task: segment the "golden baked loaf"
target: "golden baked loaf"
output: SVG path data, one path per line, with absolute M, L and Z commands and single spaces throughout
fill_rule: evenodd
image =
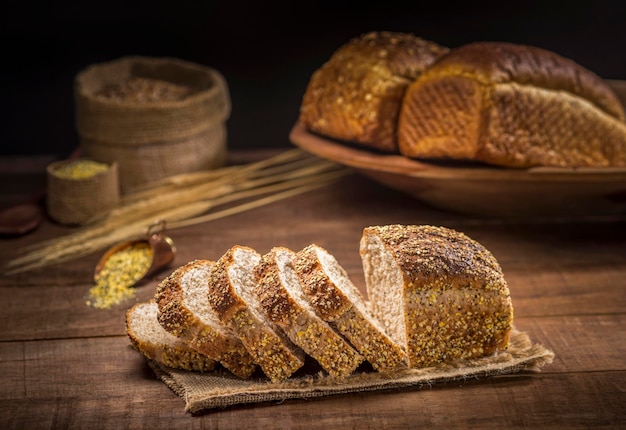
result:
M 365 227 L 359 247 L 372 311 L 392 338 L 407 351 L 410 367 L 426 367 L 441 363 L 487 356 L 507 348 L 513 321 L 513 309 L 509 290 L 501 269 L 495 258 L 484 246 L 460 232 L 448 228 L 425 225 L 387 225 Z
M 407 88 L 398 123 L 399 150 L 403 155 L 413 158 L 442 158 L 474 160 L 507 167 L 556 166 L 564 167 L 591 166 L 595 167 L 626 166 L 626 130 L 624 108 L 610 87 L 597 75 L 571 60 L 550 51 L 531 46 L 497 42 L 479 42 L 465 45 L 451 50 L 423 73 Z
M 396 131 L 400 106 L 406 87 L 440 56 L 446 53 L 449 49 L 410 34 L 393 32 L 371 32 L 352 39 L 338 48 L 324 64 L 312 74 L 302 100 L 299 119 L 309 130 L 336 139 L 354 142 L 386 152 L 398 152 Z
M 153 300 L 133 307 L 126 313 L 127 333 L 134 347 L 148 358 L 171 367 L 199 371 L 212 371 L 219 362 L 239 378 L 254 378 L 256 366 L 275 384 L 312 368 L 304 364 L 313 358 L 329 376 L 339 379 L 353 375 L 366 360 L 374 371 L 389 373 L 488 356 L 507 349 L 513 325 L 513 309 L 509 290 L 498 262 L 484 246 L 460 232 L 445 227 L 395 224 L 365 227 L 359 244 L 367 295 L 363 295 L 334 256 L 322 247 L 312 243 L 297 252 L 278 245 L 263 255 L 248 246 L 234 245 L 216 261 L 194 260 L 176 269 L 158 285 Z

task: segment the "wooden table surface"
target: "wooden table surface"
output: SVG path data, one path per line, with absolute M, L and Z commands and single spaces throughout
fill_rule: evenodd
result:
M 196 415 L 184 412 L 184 401 L 155 376 L 140 354 L 132 349 L 124 330 L 124 312 L 133 302 L 150 299 L 159 281 L 171 271 L 164 271 L 139 288 L 135 300 L 103 311 L 87 306 L 84 299 L 92 283 L 92 271 L 100 255 L 96 253 L 73 261 L 0 279 L 0 429 L 47 428 L 144 428 L 159 429 L 188 428 L 481 428 L 626 428 L 626 217 L 544 220 L 501 220 L 466 216 L 439 211 L 354 173 L 330 186 L 216 221 L 169 231 L 179 250 L 172 268 L 196 258 L 216 259 L 233 244 L 249 245 L 260 252 L 278 244 L 297 249 L 315 242 L 332 252 L 360 289 L 364 291 L 358 245 L 364 226 L 396 223 L 440 225 L 460 230 L 485 245 L 499 260 L 509 285 L 515 311 L 515 327 L 556 353 L 554 361 L 537 373 L 524 373 L 446 383 L 412 389 L 340 395 L 323 398 L 231 407 Z M 4 205 L 42 185 L 44 160 L 4 160 L 0 161 L 0 202 Z M 9 260 L 26 245 L 73 231 L 46 220 L 35 232 L 21 237 L 0 239 L 0 262 Z M 262 153 L 230 154 L 252 160 Z

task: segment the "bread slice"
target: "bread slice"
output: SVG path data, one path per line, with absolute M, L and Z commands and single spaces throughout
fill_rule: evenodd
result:
M 391 371 L 408 366 L 407 355 L 403 350 L 385 331 L 383 327 L 379 322 L 369 311 L 366 303 L 362 295 L 352 282 L 343 268 L 327 250 L 315 244 L 311 244 L 297 253 L 294 263 L 295 270 L 301 281 L 303 291 L 309 302 L 319 315 L 348 339 L 351 343 L 371 364 L 376 371 Z
M 133 347 L 147 358 L 169 367 L 186 370 L 203 372 L 215 370 L 216 361 L 202 354 L 191 348 L 185 343 L 175 336 L 163 329 L 157 320 L 158 306 L 153 300 L 149 302 L 137 303 L 126 311 L 126 333 L 130 339 Z
M 397 123 L 403 96 L 407 87 L 439 57 L 447 52 L 447 48 L 408 33 L 392 32 L 369 32 L 353 38 L 337 49 L 323 65 L 312 74 L 302 99 L 299 120 L 311 131 L 333 138 L 352 142 L 386 152 L 398 153 Z
M 513 311 L 509 290 L 500 267 L 494 256 L 482 245 L 462 233 L 448 228 L 423 225 L 367 226 L 363 231 L 360 248 L 367 290 L 372 306 L 372 311 L 395 341 L 403 346 L 408 354 L 410 367 L 432 366 L 439 363 L 485 356 L 506 349 L 512 327 Z
M 210 271 L 215 262 L 207 260 L 194 260 L 176 269 L 157 286 L 155 297 L 159 309 L 158 320 L 162 327 L 170 333 L 178 337 L 193 349 L 218 361 L 226 368 L 239 377 L 246 378 L 250 377 L 256 368 L 254 361 L 241 342 L 230 329 L 221 324 L 210 306 L 207 300 L 209 276 Z
M 477 42 L 452 49 L 417 78 L 406 90 L 398 120 L 398 143 L 400 153 L 410 158 L 474 160 L 500 166 L 521 168 L 536 166 L 576 167 L 626 167 L 626 128 L 624 108 L 616 95 L 606 82 L 592 72 L 573 61 L 541 48 L 517 44 L 493 42 Z
M 302 291 L 299 279 L 293 266 L 296 253 L 288 248 L 278 246 L 271 249 L 267 254 L 263 255 L 255 270 L 257 282 L 254 292 L 267 318 L 282 329 L 292 341 L 318 362 L 332 377 L 343 377 L 352 373 L 364 359 L 354 348 L 325 321 L 318 316 L 308 302 Z
M 254 271 L 262 256 L 250 247 L 235 245 L 219 258 L 210 273 L 208 301 L 221 323 L 230 328 L 241 341 L 255 361 L 273 382 L 279 382 L 289 377 L 304 365 L 305 357 L 303 350 L 291 342 L 282 330 L 266 318 L 260 304 L 253 292 L 256 282 Z

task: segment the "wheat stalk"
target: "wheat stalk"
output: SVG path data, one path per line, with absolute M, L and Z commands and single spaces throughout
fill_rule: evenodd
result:
M 38 243 L 24 249 L 24 254 L 6 263 L 2 271 L 6 274 L 14 274 L 73 260 L 111 246 L 124 240 L 143 237 L 156 220 L 165 221 L 168 229 L 180 228 L 219 219 L 282 200 L 326 185 L 348 173 L 348 169 L 334 163 L 310 156 L 297 148 L 260 161 L 242 165 L 224 167 L 206 172 L 185 174 L 169 177 L 149 188 L 125 197 L 119 206 L 100 218 L 93 220 L 74 233 Z M 237 202 L 241 203 L 213 212 L 209 211 Z

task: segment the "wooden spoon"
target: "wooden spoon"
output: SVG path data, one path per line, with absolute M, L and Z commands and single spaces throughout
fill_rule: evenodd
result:
M 177 251 L 173 241 L 170 237 L 165 235 L 165 228 L 166 222 L 162 220 L 157 221 L 148 228 L 147 237 L 144 239 L 138 239 L 121 242 L 108 249 L 102 256 L 95 268 L 94 273 L 94 279 L 97 282 L 98 275 L 102 270 L 111 256 L 119 251 L 139 243 L 148 243 L 152 251 L 152 260 L 150 265 L 144 273 L 129 286 L 135 286 L 150 276 L 160 271 L 171 263 L 174 259 Z

